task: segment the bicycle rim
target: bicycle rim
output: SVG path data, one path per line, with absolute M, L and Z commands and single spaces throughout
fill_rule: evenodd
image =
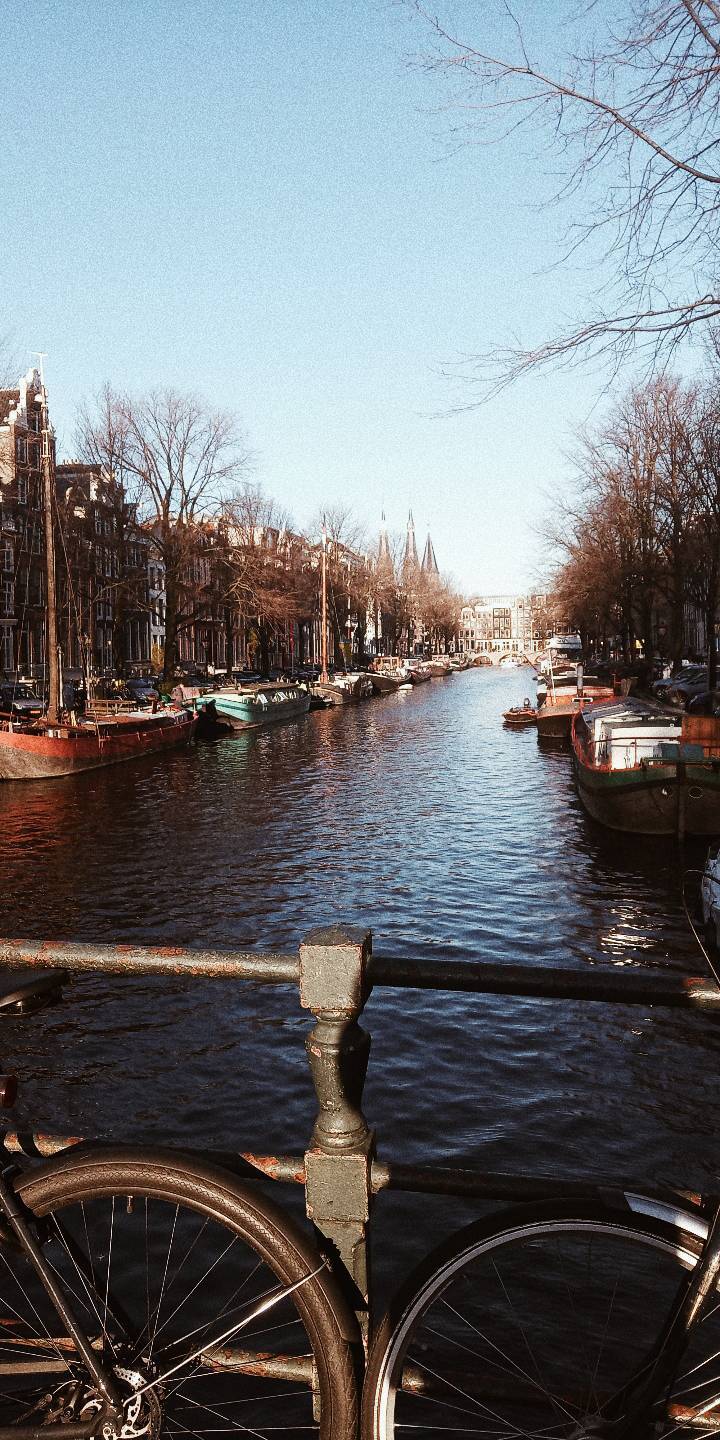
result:
M 52 1163 L 18 1184 L 26 1204 L 38 1215 L 43 1250 L 97 1354 L 101 1356 L 125 1397 L 128 1435 L 208 1438 L 226 1435 L 329 1437 L 350 1435 L 356 1419 L 350 1350 L 334 1309 L 334 1296 L 323 1274 L 315 1275 L 321 1260 L 290 1219 L 223 1172 L 175 1155 L 92 1153 Z M 101 1410 L 97 1392 L 46 1294 L 23 1254 L 12 1245 L 0 1242 L 0 1428 L 82 1422 Z
M 366 1386 L 363 1433 L 366 1440 L 388 1440 L 411 1433 L 421 1439 L 472 1435 L 485 1440 L 583 1440 L 598 1435 L 627 1383 L 641 1371 L 682 1280 L 697 1259 L 698 1241 L 668 1224 L 631 1218 L 590 1205 L 583 1211 L 540 1208 L 532 1214 L 471 1226 L 428 1259 L 403 1290 L 379 1330 L 371 1355 Z M 633 1440 L 698 1433 L 720 1436 L 720 1307 L 714 1305 L 695 1333 L 665 1400 L 645 1431 L 635 1429 Z

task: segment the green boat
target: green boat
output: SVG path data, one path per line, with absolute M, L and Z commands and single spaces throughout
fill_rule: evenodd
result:
M 232 688 L 228 687 L 196 698 L 194 704 L 196 709 L 201 710 L 212 703 L 219 718 L 228 722 L 236 729 L 245 729 L 292 718 L 307 712 L 310 705 L 310 694 L 303 686 L 292 682 L 268 682 Z

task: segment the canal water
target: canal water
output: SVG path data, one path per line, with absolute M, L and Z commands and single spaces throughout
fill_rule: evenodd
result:
M 343 921 L 372 928 L 377 953 L 627 969 L 649 966 L 697 975 L 704 964 L 687 927 L 682 904 L 683 869 L 702 863 L 703 848 L 680 853 L 672 841 L 613 836 L 586 818 L 574 792 L 569 754 L 539 749 L 536 733 L 504 730 L 500 712 L 534 692 L 532 671 L 482 668 L 363 704 L 316 713 L 278 727 L 69 780 L 1 788 L 2 928 L 5 935 L 287 950 L 316 925 Z M 479 1163 L 495 1170 L 635 1177 L 708 1187 L 717 1172 L 716 1116 L 720 1021 L 670 1010 L 383 989 L 371 996 L 364 1022 L 374 1036 L 365 1104 L 383 1159 Z M 21 1075 L 20 1101 L 9 1125 L 116 1139 L 158 1139 L 221 1148 L 300 1153 L 311 1128 L 314 1103 L 302 1044 L 309 1025 L 294 990 L 214 981 L 84 977 L 61 1006 L 31 1018 L 2 1021 L 1 1062 Z M 376 1264 L 383 1277 L 401 1268 L 451 1223 L 472 1214 L 472 1207 L 388 1196 L 379 1201 Z

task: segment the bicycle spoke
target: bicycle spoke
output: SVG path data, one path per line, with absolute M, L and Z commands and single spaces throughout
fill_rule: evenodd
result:
M 324 1407 L 318 1386 L 318 1363 L 294 1291 L 309 1287 L 308 1310 L 320 1303 L 321 1292 L 312 1282 L 324 1264 L 294 1261 L 299 1278 L 283 1283 L 250 1241 L 222 1214 L 138 1192 L 137 1185 L 47 1212 L 45 1255 L 53 1275 L 90 1344 L 115 1367 L 121 1388 L 131 1386 L 152 1433 L 180 1440 L 235 1434 L 248 1440 L 323 1433 L 314 1406 Z M 0 1427 L 27 1424 L 52 1427 L 62 1412 L 74 1420 L 98 1402 L 96 1385 L 58 1318 L 36 1272 L 20 1252 L 1 1251 L 0 1290 L 4 1327 L 0 1321 Z M 243 1363 L 219 1362 L 244 1331 Z M 216 1349 L 219 1360 L 204 1355 Z
M 413 1432 L 435 1438 L 463 1433 L 491 1440 L 575 1440 L 621 1418 L 647 1378 L 656 1378 L 657 1394 L 649 1393 L 646 1404 L 660 1413 L 667 1395 L 667 1419 L 648 1413 L 646 1427 L 663 1440 L 687 1433 L 706 1418 L 703 1434 L 720 1434 L 718 1395 L 720 1388 L 720 1305 L 716 1322 L 697 1327 L 676 1382 L 657 1364 L 656 1333 L 677 1302 L 682 1274 L 691 1273 L 695 1241 L 681 1249 L 670 1225 L 649 1224 L 646 1229 L 612 1210 L 595 1219 L 588 1201 L 589 1218 L 555 1218 L 549 1205 L 494 1232 L 491 1222 L 481 1222 L 464 1232 L 477 1239 L 443 1247 L 435 1271 L 430 1260 L 422 1269 L 418 1293 L 409 1288 L 396 1303 L 401 1318 L 395 1334 L 385 1328 L 371 1356 L 367 1393 L 378 1440 Z

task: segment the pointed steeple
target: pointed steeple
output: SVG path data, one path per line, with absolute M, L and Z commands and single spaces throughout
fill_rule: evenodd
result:
M 423 574 L 439 575 L 439 570 L 430 534 L 428 531 L 428 534 L 421 567 Z
M 418 569 L 419 561 L 415 536 L 415 531 L 412 510 L 410 510 L 408 520 L 406 542 L 403 563 L 403 571 L 406 575 Z
M 394 570 L 386 524 L 385 512 L 383 510 L 381 528 L 379 533 L 376 564 L 377 573 L 387 577 L 392 575 Z

